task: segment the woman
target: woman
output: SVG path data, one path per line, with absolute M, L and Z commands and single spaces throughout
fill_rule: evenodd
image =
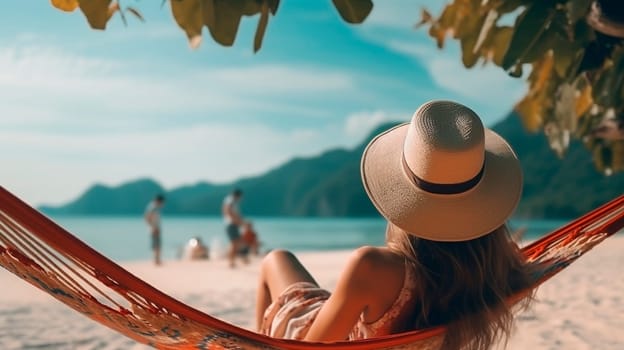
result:
M 386 247 L 360 247 L 350 257 L 332 294 L 320 288 L 313 278 L 291 253 L 276 250 L 263 260 L 257 298 L 257 323 L 260 331 L 271 336 L 312 341 L 333 341 L 368 338 L 445 324 L 447 328 L 442 349 L 486 349 L 510 334 L 514 314 L 504 300 L 516 292 L 529 287 L 531 271 L 511 239 L 505 223 L 517 205 L 521 194 L 522 178 L 519 161 L 508 144 L 497 134 L 484 127 L 478 116 L 466 106 L 447 101 L 432 101 L 421 106 L 415 113 L 410 123 L 402 124 L 379 135 L 370 142 L 363 155 L 361 169 L 364 186 L 370 199 L 387 221 Z M 526 305 L 532 299 L 529 295 L 522 304 Z

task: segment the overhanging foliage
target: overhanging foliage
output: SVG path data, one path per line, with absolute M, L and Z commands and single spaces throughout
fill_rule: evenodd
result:
M 206 27 L 215 42 L 225 46 L 230 46 L 234 43 L 242 17 L 260 15 L 254 39 L 254 52 L 260 50 L 270 15 L 275 15 L 278 9 L 280 0 L 169 0 L 171 10 L 177 24 L 186 33 L 191 48 L 197 48 L 201 41 L 203 28 Z M 126 14 L 130 13 L 141 20 L 144 20 L 141 14 L 135 7 L 122 5 L 127 2 L 120 0 L 50 0 L 53 6 L 63 11 L 72 12 L 79 8 L 93 29 L 104 30 L 111 17 L 118 13 L 126 24 Z M 348 23 L 360 23 L 368 16 L 373 6 L 372 0 L 332 0 L 341 17 Z
M 515 78 L 522 77 L 525 70 L 529 70 L 527 94 L 515 106 L 526 128 L 531 131 L 544 130 L 551 148 L 560 156 L 564 155 L 572 138 L 579 138 L 592 153 L 597 168 L 607 173 L 624 170 L 624 13 L 619 0 L 453 0 L 437 18 L 424 9 L 419 25 L 429 26 L 429 35 L 435 39 L 439 48 L 443 48 L 447 37 L 459 40 L 462 52 L 462 61 L 465 67 L 470 68 L 478 64 L 494 63 Z M 207 28 L 213 40 L 222 45 L 231 46 L 234 42 L 242 16 L 260 15 L 253 44 L 254 51 L 260 50 L 270 15 L 276 15 L 280 0 L 169 0 L 170 7 L 177 24 L 186 33 L 191 47 L 197 48 L 201 41 L 203 27 Z M 61 10 L 71 12 L 79 7 L 93 29 L 105 29 L 108 20 L 115 14 L 119 14 L 125 23 L 127 13 L 144 20 L 137 8 L 122 5 L 122 0 L 51 0 L 52 5 Z M 362 23 L 373 8 L 372 0 L 331 0 L 340 15 L 348 23 Z
M 420 25 L 428 25 L 429 35 L 435 39 L 439 48 L 443 48 L 447 36 L 460 41 L 463 65 L 469 69 L 479 63 L 492 63 L 500 67 L 513 77 L 521 77 L 525 69 L 530 68 L 527 93 L 515 106 L 526 129 L 533 131 L 543 129 L 549 141 L 550 147 L 561 157 L 567 150 L 571 137 L 578 137 L 591 150 L 596 166 L 607 173 L 624 169 L 624 80 L 624 46 L 621 38 L 624 34 L 624 23 L 610 17 L 612 12 L 621 17 L 624 13 L 623 6 L 615 1 L 596 2 L 591 0 L 455 0 L 447 5 L 437 19 L 424 9 Z

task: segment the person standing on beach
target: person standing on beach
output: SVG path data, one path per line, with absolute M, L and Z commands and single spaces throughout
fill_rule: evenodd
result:
M 222 207 L 222 212 L 226 226 L 226 233 L 230 242 L 228 254 L 229 264 L 231 268 L 235 267 L 235 258 L 242 244 L 242 240 L 240 234 L 240 227 L 244 222 L 244 221 L 240 213 L 239 203 L 243 194 L 241 189 L 234 189 L 230 194 L 225 197 Z
M 165 199 L 163 195 L 159 194 L 150 202 L 146 208 L 144 215 L 144 218 L 150 229 L 151 239 L 151 247 L 153 252 L 154 262 L 157 266 L 161 264 L 161 236 L 160 213 L 162 208 L 164 204 Z

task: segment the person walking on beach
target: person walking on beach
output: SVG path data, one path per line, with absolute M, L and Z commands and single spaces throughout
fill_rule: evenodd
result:
M 240 212 L 239 204 L 243 194 L 242 190 L 237 188 L 224 198 L 222 209 L 222 213 L 226 226 L 225 228 L 230 244 L 228 252 L 229 266 L 233 268 L 235 265 L 235 259 L 242 245 L 242 241 L 240 233 L 240 227 L 244 222 Z
M 321 288 L 312 276 L 292 253 L 282 250 L 270 252 L 262 262 L 257 293 L 256 319 L 259 332 L 273 337 L 320 342 L 364 339 L 442 325 L 446 326 L 446 332 L 434 339 L 436 348 L 448 350 L 486 350 L 510 335 L 514 316 L 507 298 L 530 287 L 532 268 L 522 256 L 518 247 L 510 238 L 506 222 L 518 204 L 522 186 L 522 175 L 519 161 L 508 143 L 493 131 L 484 127 L 476 113 L 461 104 L 448 101 L 433 101 L 420 106 L 410 121 L 383 132 L 370 142 L 362 156 L 361 173 L 366 193 L 387 222 L 385 247 L 364 246 L 351 254 L 333 292 Z M 527 306 L 533 298 L 529 292 L 518 299 L 518 306 Z
M 144 214 L 144 218 L 150 230 L 151 240 L 151 246 L 153 253 L 153 258 L 156 265 L 161 265 L 161 223 L 160 225 L 161 210 L 164 204 L 165 198 L 162 194 L 158 194 L 147 206 Z

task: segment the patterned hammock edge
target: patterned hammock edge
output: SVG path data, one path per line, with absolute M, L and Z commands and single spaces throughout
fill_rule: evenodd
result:
M 77 311 L 98 322 L 141 343 L 160 349 L 297 349 L 438 349 L 443 338 L 444 326 L 370 339 L 347 342 L 322 343 L 297 341 L 272 338 L 236 326 L 215 318 L 172 298 L 133 275 L 83 242 L 0 186 L 0 263 L 3 267 Z M 624 227 L 624 194 L 524 247 L 522 251 L 528 260 L 540 266 L 540 274 L 536 276 L 532 290 L 556 274 L 598 244 Z M 525 290 L 510 298 L 509 302 L 513 303 L 531 290 Z

